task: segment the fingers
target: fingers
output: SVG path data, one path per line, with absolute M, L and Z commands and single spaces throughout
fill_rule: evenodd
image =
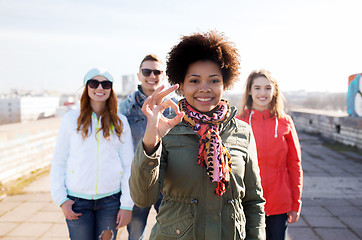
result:
M 117 218 L 116 225 L 117 223 L 116 229 L 118 229 L 122 227 L 121 215 L 120 212 L 117 214 Z
M 160 92 L 164 87 L 164 85 L 162 85 L 154 91 L 151 95 L 147 97 L 142 106 L 141 110 L 146 116 L 151 113 L 154 108 L 157 104 L 158 95 Z
M 167 100 L 161 104 L 163 108 L 162 110 L 166 109 L 166 108 L 170 107 L 174 110 L 177 115 L 178 113 L 179 115 L 180 111 L 178 106 L 173 100 L 169 99 Z
M 141 110 L 145 115 L 146 116 L 147 116 L 149 111 L 150 111 L 150 106 L 151 98 L 148 97 L 144 102 L 142 106 Z
M 183 118 L 185 113 L 183 112 L 181 112 L 177 114 L 176 117 L 172 118 L 174 119 L 169 119 L 169 122 L 168 122 L 170 126 L 170 128 L 174 127 L 176 125 L 181 122 Z
M 118 229 L 127 225 L 131 221 L 132 215 L 132 211 L 130 210 L 126 210 L 120 209 L 117 215 L 117 225 L 116 229 Z
M 70 220 L 74 220 L 79 219 L 79 217 L 83 214 L 79 213 L 76 213 L 72 210 L 68 211 L 66 213 L 66 219 Z
M 164 85 L 163 85 L 154 91 L 148 98 L 149 98 L 153 99 L 151 100 L 153 104 L 154 105 L 158 105 L 162 103 L 164 98 L 171 93 L 177 89 L 178 89 L 179 85 L 177 83 L 169 88 L 163 91 L 162 90 L 164 89 Z
M 149 106 L 152 112 L 153 106 L 154 106 L 161 102 L 162 102 L 162 97 L 160 96 L 160 92 L 164 89 L 164 85 L 161 86 L 154 91 L 149 97 L 148 95 L 147 101 L 148 99 Z M 159 99 L 161 100 L 158 100 Z
M 75 213 L 72 209 L 72 205 L 73 207 L 74 201 L 72 200 L 68 200 L 61 205 L 61 209 L 63 210 L 64 215 L 67 220 L 74 220 L 79 219 L 79 216 L 83 215 L 80 213 Z
M 173 102 L 167 100 L 167 101 L 163 102 L 164 98 L 172 92 L 176 90 L 179 86 L 178 84 L 175 85 L 163 91 L 164 87 L 163 85 L 155 90 L 144 102 L 141 109 L 145 116 L 153 115 L 152 112 L 157 107 L 157 111 L 161 111 L 165 109 L 170 106 L 174 109 L 176 113 L 180 113 L 177 105 Z M 161 104 L 161 109 L 160 107 Z
M 121 218 L 116 228 L 117 229 L 121 228 L 128 225 L 129 221 L 125 220 L 127 219 Z
M 184 117 L 184 112 L 180 112 L 180 110 L 178 106 L 175 102 L 170 99 L 169 99 L 162 103 L 163 110 L 169 107 L 170 107 L 175 111 L 176 115 L 177 116 L 171 119 L 167 119 L 168 124 L 170 128 L 174 127 L 176 125 L 181 122 L 183 117 Z
M 178 89 L 179 85 L 177 84 L 174 85 L 167 89 L 159 93 L 157 99 L 158 97 L 158 103 L 161 103 L 163 101 L 164 97 L 165 97 L 177 89 Z
M 298 221 L 299 217 L 299 213 L 297 212 L 292 211 L 288 213 L 288 223 L 296 223 Z
M 127 223 L 125 223 L 125 221 L 121 216 L 117 226 L 116 225 L 116 229 L 122 228 L 123 227 L 127 225 Z

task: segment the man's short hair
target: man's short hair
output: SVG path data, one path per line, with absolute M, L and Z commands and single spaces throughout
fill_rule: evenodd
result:
M 148 54 L 148 56 L 147 54 L 141 62 L 140 66 L 140 70 L 141 69 L 143 62 L 148 61 L 156 61 L 162 64 L 163 65 L 164 65 L 160 58 L 157 55 L 153 54 Z

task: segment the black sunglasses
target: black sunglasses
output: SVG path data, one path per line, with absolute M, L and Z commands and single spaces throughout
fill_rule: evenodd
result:
M 161 74 L 163 72 L 160 70 L 153 70 L 145 68 L 146 69 L 141 69 L 142 73 L 143 76 L 148 77 L 150 76 L 153 71 L 153 73 L 156 77 L 157 76 Z
M 89 80 L 88 79 L 88 83 L 87 81 L 89 87 L 93 89 L 94 89 L 98 88 L 99 84 L 101 84 L 103 89 L 108 89 L 112 88 L 112 82 L 107 80 L 108 81 L 103 81 L 101 82 L 97 80 L 93 79 Z

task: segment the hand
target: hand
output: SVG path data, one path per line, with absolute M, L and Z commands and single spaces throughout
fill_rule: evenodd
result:
M 65 201 L 61 206 L 61 208 L 66 219 L 72 221 L 70 220 L 74 220 L 79 219 L 79 216 L 83 215 L 80 213 L 75 213 L 72 209 L 72 207 L 74 203 L 74 201 L 69 199 L 70 200 Z
M 116 229 L 118 229 L 127 225 L 131 221 L 132 215 L 132 210 L 128 210 L 120 209 L 117 215 L 117 223 L 116 221 L 117 226 Z
M 300 214 L 299 212 L 291 211 L 289 212 L 288 213 L 288 223 L 296 223 L 298 221 Z
M 169 94 L 174 91 L 178 88 L 178 84 L 177 84 L 162 92 L 164 86 L 159 87 L 157 90 L 146 99 L 142 107 L 142 111 L 147 118 L 147 123 L 145 133 L 142 141 L 145 150 L 147 154 L 151 154 L 154 152 L 157 145 L 163 136 L 164 136 L 177 124 L 181 121 L 184 115 L 184 112 L 180 112 L 178 106 L 170 99 L 163 102 L 163 99 Z M 172 107 L 176 113 L 176 117 L 172 119 L 169 119 L 163 116 L 163 112 L 167 107 Z

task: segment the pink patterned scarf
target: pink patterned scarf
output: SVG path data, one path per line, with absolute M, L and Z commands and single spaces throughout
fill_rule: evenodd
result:
M 198 133 L 200 137 L 198 156 L 198 164 L 206 168 L 207 174 L 209 175 L 211 182 L 217 182 L 218 185 L 215 191 L 218 196 L 223 195 L 227 188 L 230 180 L 231 164 L 231 158 L 229 153 L 225 147 L 223 146 L 219 131 L 220 124 L 225 122 L 228 118 L 230 114 L 230 108 L 228 102 L 223 100 L 214 108 L 212 116 L 201 113 L 193 108 L 184 98 L 178 102 L 180 110 L 185 112 L 184 121 L 190 125 L 194 131 Z

